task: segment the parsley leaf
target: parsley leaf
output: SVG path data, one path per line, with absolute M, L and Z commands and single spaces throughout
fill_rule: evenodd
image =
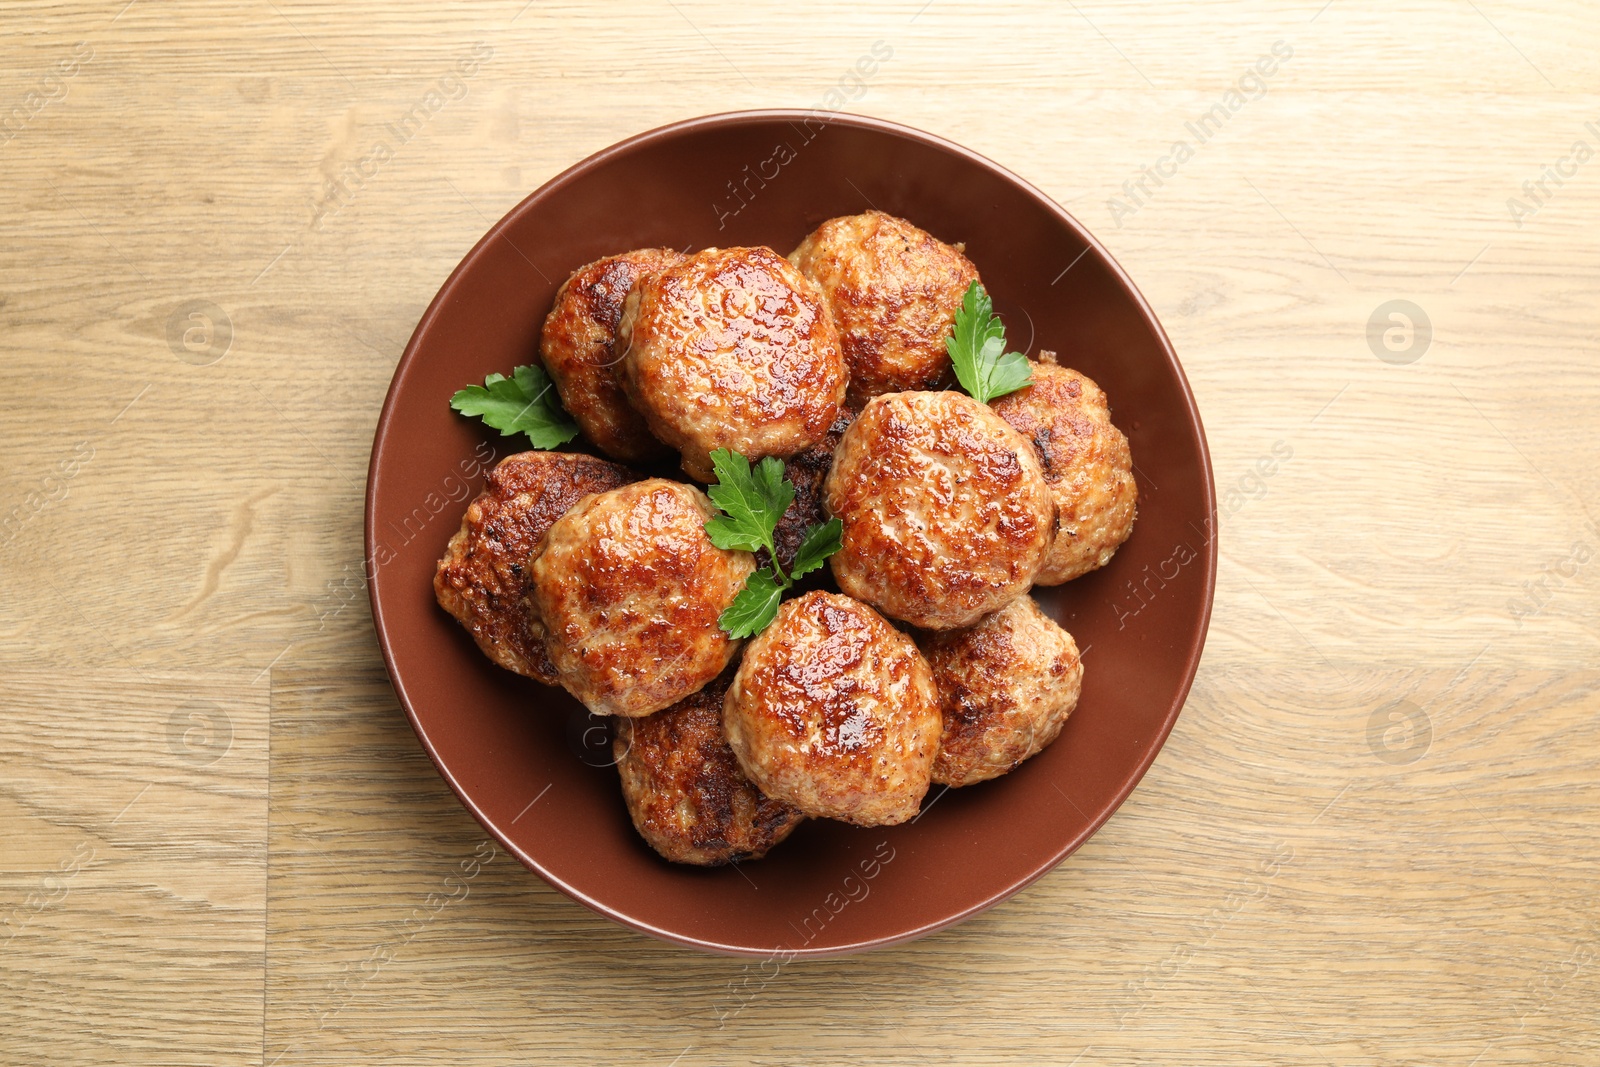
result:
M 821 567 L 828 557 L 839 550 L 842 544 L 842 522 L 837 518 L 831 518 L 826 523 L 812 526 L 808 531 L 799 548 L 790 569 L 791 577 L 796 579 Z
M 451 399 L 451 407 L 461 414 L 480 417 L 484 423 L 507 436 L 524 433 L 535 448 L 553 449 L 577 436 L 579 428 L 562 406 L 550 380 L 541 365 L 524 365 L 515 368 L 511 379 L 499 374 L 490 374 L 485 378 L 483 386 L 469 386 L 456 392 Z
M 779 584 L 768 569 L 764 568 L 751 574 L 740 592 L 719 617 L 719 626 L 733 638 L 745 638 L 754 636 L 767 626 L 775 616 L 785 587 Z
M 945 340 L 959 383 L 974 398 L 984 403 L 1032 384 L 1031 368 L 1025 356 L 1019 353 L 1005 353 L 1004 327 L 993 311 L 992 301 L 979 281 L 973 280 L 964 295 L 962 306 L 956 313 L 952 333 Z
M 707 489 L 709 498 L 723 513 L 706 523 L 706 531 L 717 548 L 752 551 L 765 548 L 771 556 L 774 551 L 773 535 L 778 522 L 792 502 L 795 492 L 793 484 L 783 477 L 783 462 L 773 457 L 764 458 L 753 470 L 745 456 L 727 449 L 716 449 L 710 456 L 718 482 Z
M 709 538 L 718 548 L 750 551 L 765 550 L 771 564 L 752 573 L 735 599 L 719 617 L 719 626 L 733 638 L 754 637 L 775 618 L 783 593 L 794 585 L 795 579 L 820 567 L 841 546 L 842 524 L 837 518 L 809 528 L 787 575 L 778 560 L 773 534 L 777 525 L 792 503 L 796 492 L 793 483 L 783 476 L 783 462 L 773 457 L 764 458 L 753 468 L 745 456 L 727 449 L 718 449 L 710 454 L 717 482 L 707 488 L 707 495 L 721 512 L 703 525 Z

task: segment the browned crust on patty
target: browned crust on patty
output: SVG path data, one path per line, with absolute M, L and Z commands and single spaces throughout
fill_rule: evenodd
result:
M 698 690 L 722 671 L 739 646 L 718 625 L 718 616 L 728 607 L 755 566 L 752 553 L 715 548 L 702 527 L 716 513 L 703 492 L 685 483 L 650 478 L 584 499 L 552 526 L 532 564 L 533 598 L 546 634 L 546 646 L 563 687 L 597 714 L 637 716 L 659 711 Z
M 732 677 L 728 671 L 706 687 L 665 710 L 641 718 L 617 719 L 613 746 L 624 796 L 634 827 L 654 850 L 670 861 L 708 866 L 760 858 L 790 834 L 805 818 L 797 809 L 763 795 L 743 773 L 724 736 L 722 721 L 723 701 Z
M 955 392 L 906 392 L 876 396 L 844 434 L 825 485 L 826 508 L 844 524 L 842 547 L 829 561 L 841 590 L 876 606 L 890 616 L 930 630 L 967 626 L 1028 590 L 1042 561 L 1051 531 L 1054 508 L 1030 444 L 985 405 Z
M 834 422 L 844 398 L 847 374 L 831 316 L 809 281 L 770 248 L 704 249 L 681 263 L 645 277 L 627 297 L 618 331 L 623 388 L 656 436 L 682 452 L 685 471 L 704 482 L 712 479 L 709 452 L 726 447 L 755 460 L 768 456 L 788 457 L 822 440 Z
M 959 250 L 905 220 L 874 210 L 858 215 L 831 219 L 821 224 L 789 257 L 818 287 L 832 310 L 850 373 L 849 404 L 859 407 L 874 396 L 891 392 L 940 388 L 952 382 L 952 366 L 944 343 L 968 285 L 980 277 L 976 268 Z
M 750 643 L 724 703 L 724 725 L 728 741 L 745 773 L 768 795 L 786 801 L 807 814 L 865 825 L 893 825 L 913 818 L 928 787 L 941 724 L 931 671 L 913 642 L 865 604 L 840 594 L 812 592 L 783 603 L 774 621 Z
M 1138 493 L 1128 439 L 1111 421 L 1107 396 L 1093 380 L 1074 370 L 1044 362 L 1033 365 L 1033 385 L 994 401 L 991 407 L 1033 445 L 1057 510 L 1051 543 L 1035 581 L 1043 585 L 1057 585 L 1105 565 L 1130 534 L 1136 517 Z
M 1043 613 L 1031 596 L 1023 596 L 966 629 L 929 635 L 922 643 L 940 695 L 943 729 L 932 780 L 953 786 L 965 786 L 1005 774 L 1055 741 L 1078 700 L 1084 670 L 1073 637 Z

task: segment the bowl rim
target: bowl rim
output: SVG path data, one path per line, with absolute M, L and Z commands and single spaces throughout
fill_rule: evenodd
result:
M 1161 752 L 1190 693 L 1202 657 L 1213 608 L 1218 557 L 1215 479 L 1205 429 L 1190 384 L 1167 333 L 1146 298 L 1103 244 L 1056 201 L 1028 181 L 985 156 L 945 138 L 892 121 L 841 111 L 778 108 L 726 111 L 660 125 L 602 148 L 550 178 L 510 209 L 463 256 L 423 313 L 394 369 L 375 430 L 364 497 L 363 564 L 374 631 L 393 690 L 430 761 L 464 807 L 507 852 L 561 893 L 623 926 L 670 943 L 722 955 L 793 960 L 848 955 L 907 942 L 957 924 L 1013 896 L 1055 868 L 1091 838 L 1126 801 Z M 650 144 L 705 130 L 761 123 L 814 121 L 820 116 L 823 122 L 897 137 L 964 158 L 1023 190 L 1097 253 L 1149 323 L 1174 373 L 1195 439 L 1203 478 L 1202 492 L 1212 535 L 1207 550 L 1200 621 L 1188 650 L 1182 681 L 1151 746 L 1101 810 L 1091 815 L 1084 829 L 1029 873 L 967 907 L 919 927 L 845 945 L 795 950 L 764 949 L 728 943 L 661 928 L 625 913 L 567 883 L 522 849 L 474 802 L 441 759 L 412 702 L 393 655 L 373 557 L 377 536 L 375 503 L 382 472 L 379 460 L 395 427 L 395 402 L 412 368 L 422 340 L 463 279 L 490 246 L 535 202 L 584 178 L 599 166 Z

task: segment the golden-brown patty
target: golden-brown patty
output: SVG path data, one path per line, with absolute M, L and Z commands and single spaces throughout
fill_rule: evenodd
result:
M 685 471 L 705 482 L 713 477 L 708 453 L 724 446 L 754 461 L 767 456 L 790 457 L 823 439 L 837 416 L 845 394 L 847 374 L 832 319 L 811 283 L 773 250 L 758 247 L 702 250 L 681 263 L 644 277 L 627 296 L 618 332 L 622 382 L 630 401 L 644 416 L 655 435 L 681 452 Z
M 625 801 L 636 829 L 651 847 L 668 860 L 708 866 L 761 857 L 790 834 L 805 817 L 796 808 L 764 796 L 743 773 L 723 734 L 722 705 L 732 675 L 726 672 L 720 678 L 671 707 L 642 718 L 616 719 L 613 746 Z
M 829 560 L 841 590 L 870 603 L 892 617 L 932 630 L 967 626 L 1028 590 L 1040 565 L 1051 532 L 1053 506 L 1036 457 L 1029 443 L 985 405 L 956 392 L 905 392 L 875 397 L 845 432 L 824 487 L 827 510 L 843 522 L 842 549 Z
M 904 220 L 875 210 L 823 222 L 788 258 L 818 286 L 832 310 L 850 374 L 849 404 L 860 406 L 873 396 L 891 392 L 940 388 L 951 381 L 951 364 L 945 343 L 967 287 L 980 275 L 963 253 Z
M 1050 546 L 1035 581 L 1044 585 L 1057 585 L 1105 565 L 1130 534 L 1136 515 L 1138 494 L 1127 437 L 1111 422 L 1106 394 L 1092 380 L 1078 372 L 1043 361 L 1033 366 L 1033 385 L 993 401 L 992 408 L 1033 444 L 1056 506 L 1057 515 Z
M 1074 638 L 1046 615 L 1031 596 L 1021 596 L 968 629 L 932 634 L 922 643 L 940 695 L 943 724 L 939 753 L 933 768 L 933 781 L 953 786 L 966 786 L 1007 773 L 1055 740 L 1079 698 L 1083 669 Z
M 809 815 L 868 825 L 893 825 L 913 818 L 928 787 L 941 725 L 931 670 L 913 642 L 866 605 L 842 594 L 811 592 L 782 604 L 774 621 L 750 642 L 724 703 L 724 726 L 729 743 L 746 775 L 768 796 L 785 801 Z
M 540 342 L 541 358 L 557 389 L 563 404 L 589 439 L 607 454 L 626 461 L 642 461 L 669 456 L 670 450 L 650 434 L 643 418 L 630 406 L 618 379 L 615 342 L 625 296 L 641 276 L 682 261 L 685 255 L 671 249 L 649 248 L 606 257 L 581 267 L 562 284 L 543 326 Z
M 663 709 L 703 687 L 724 669 L 739 645 L 718 626 L 718 616 L 730 604 L 755 566 L 751 552 L 716 549 L 702 527 L 716 513 L 706 495 L 691 485 L 660 479 L 648 479 L 584 499 L 552 526 L 532 564 L 533 596 L 549 655 L 564 688 L 595 713 L 639 717 Z
M 533 451 L 507 456 L 489 473 L 484 491 L 468 506 L 459 531 L 453 536 L 435 572 L 434 585 L 437 601 L 471 633 L 481 650 L 498 665 L 548 684 L 556 684 L 556 676 L 536 627 L 530 631 L 524 599 L 532 585 L 528 562 L 550 526 L 585 495 L 619 487 L 637 476 L 622 466 L 583 454 Z

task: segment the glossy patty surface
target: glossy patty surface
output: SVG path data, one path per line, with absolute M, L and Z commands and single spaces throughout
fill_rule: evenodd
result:
M 712 479 L 709 452 L 726 446 L 754 461 L 767 456 L 790 457 L 822 440 L 837 417 L 845 395 L 847 374 L 832 318 L 811 283 L 773 250 L 758 248 L 707 249 L 641 280 L 626 300 L 618 335 L 624 389 L 655 435 L 681 452 L 685 471 L 702 482 Z
M 1038 584 L 1057 585 L 1105 565 L 1131 533 L 1136 514 L 1138 493 L 1128 439 L 1111 421 L 1106 394 L 1091 379 L 1074 370 L 1043 362 L 1033 366 L 1033 385 L 993 401 L 993 409 L 1032 443 L 1056 506 L 1056 519 L 1049 548 L 1036 580 Z
M 968 626 L 1028 590 L 1044 556 L 1053 522 L 1053 506 L 1037 458 L 1028 442 L 985 405 L 956 392 L 904 392 L 875 397 L 844 433 L 825 484 L 826 510 L 843 521 L 843 546 L 829 561 L 840 589 L 893 617 L 929 630 Z
M 546 633 L 546 646 L 562 687 L 597 714 L 637 716 L 659 711 L 702 688 L 722 671 L 738 647 L 716 622 L 755 567 L 751 553 L 716 549 L 702 528 L 715 512 L 705 494 L 689 484 L 650 478 L 585 499 L 552 526 L 532 566 L 535 604 Z
M 932 634 L 923 644 L 940 697 L 943 728 L 932 780 L 953 786 L 964 786 L 1006 774 L 1055 740 L 1079 698 L 1083 669 L 1073 637 L 1042 612 L 1031 596 L 1021 596 L 968 629 Z
M 877 394 L 937 388 L 951 381 L 951 363 L 944 343 L 968 285 L 980 276 L 963 253 L 905 220 L 874 210 L 863 214 L 826 220 L 791 253 L 790 260 L 818 287 L 832 310 L 850 374 L 849 403 L 858 407 Z
M 840 594 L 812 592 L 783 603 L 774 621 L 750 642 L 724 702 L 726 737 L 745 773 L 766 795 L 783 800 L 807 814 L 864 825 L 898 824 L 913 817 L 928 787 L 941 724 L 931 670 L 913 642 L 865 604 Z
M 625 802 L 638 833 L 664 858 L 677 862 L 710 866 L 760 857 L 790 834 L 804 817 L 796 808 L 764 796 L 743 773 L 723 734 L 722 708 L 731 675 L 726 672 L 720 678 L 671 707 L 642 718 L 617 719 L 613 747 Z
M 491 660 L 507 669 L 553 686 L 558 681 L 537 626 L 529 627 L 529 605 L 523 602 L 531 588 L 530 560 L 548 529 L 585 495 L 615 489 L 637 477 L 624 467 L 584 454 L 532 451 L 506 457 L 489 473 L 484 490 L 471 503 L 436 568 L 434 587 L 438 603 L 461 623 Z
M 624 461 L 643 461 L 668 456 L 672 452 L 650 433 L 643 417 L 630 405 L 618 379 L 616 333 L 626 295 L 641 276 L 682 261 L 685 255 L 672 249 L 650 248 L 604 257 L 580 268 L 564 282 L 543 325 L 540 342 L 541 358 L 559 393 L 563 406 L 575 418 L 586 437 L 607 454 Z

